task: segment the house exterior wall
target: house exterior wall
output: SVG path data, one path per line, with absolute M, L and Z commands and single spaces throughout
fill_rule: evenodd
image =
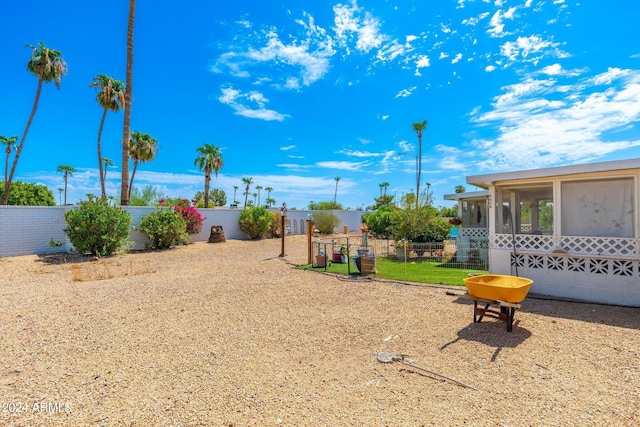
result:
M 0 206 L 0 257 L 52 253 L 68 251 L 72 250 L 72 246 L 63 231 L 66 225 L 64 218 L 64 212 L 77 208 L 73 206 L 36 207 L 22 206 Z M 238 223 L 239 216 L 242 209 L 220 208 L 198 209 L 201 214 L 205 218 L 202 231 L 191 237 L 191 242 L 208 241 L 212 225 L 222 225 L 226 239 L 247 239 L 246 235 L 240 231 Z M 332 212 L 340 218 L 340 225 L 333 231 L 342 232 L 346 225 L 350 231 L 358 231 L 361 223 L 361 217 L 365 212 L 349 210 L 336 210 Z M 291 210 L 287 214 L 292 234 L 305 234 L 307 215 L 315 212 Z M 130 207 L 123 207 L 132 216 L 132 225 L 137 227 L 142 217 L 157 209 L 154 207 Z M 149 241 L 141 232 L 131 229 L 130 234 L 130 240 L 134 242 L 133 250 L 143 249 Z M 51 247 L 48 243 L 52 240 L 63 244 L 58 247 Z
M 489 225 L 489 249 L 490 273 L 516 275 L 533 279 L 532 293 L 571 298 L 602 303 L 640 307 L 640 169 L 634 169 L 591 172 L 582 171 L 578 174 L 540 176 L 518 180 L 500 181 L 498 173 L 489 186 L 489 200 L 493 200 Z M 563 181 L 611 179 L 621 177 L 633 177 L 634 236 L 624 238 L 593 236 L 562 236 L 561 219 L 562 194 L 561 189 Z M 553 181 L 554 195 L 554 230 L 552 235 L 510 234 L 497 234 L 495 209 L 499 207 L 496 195 L 496 187 L 508 185 L 546 183 Z M 515 236 L 515 255 L 513 249 Z M 473 181 L 472 176 L 466 181 Z

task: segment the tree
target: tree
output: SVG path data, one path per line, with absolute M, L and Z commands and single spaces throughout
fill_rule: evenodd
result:
M 102 198 L 106 196 L 105 181 L 104 181 L 106 173 L 103 173 L 103 162 L 101 150 L 101 137 L 106 116 L 108 111 L 118 112 L 124 104 L 125 91 L 124 82 L 103 74 L 98 74 L 88 86 L 98 88 L 98 92 L 96 96 L 96 100 L 103 109 L 103 111 L 98 132 L 97 143 L 97 148 L 101 189 Z
M 55 206 L 55 202 L 53 193 L 49 188 L 44 185 L 40 184 L 25 183 L 20 181 L 16 181 L 12 184 L 7 204 L 15 206 Z M 0 186 L 0 197 L 4 198 L 4 186 Z
M 417 166 L 416 197 L 415 201 L 416 203 L 416 209 L 419 205 L 420 189 L 421 174 L 422 166 L 422 132 L 427 126 L 427 122 L 428 121 L 424 120 L 420 122 L 414 122 L 412 125 L 414 131 L 417 132 L 419 149 L 418 152 L 417 162 Z
M 130 198 L 130 206 L 152 206 L 156 204 L 163 196 L 161 192 L 155 187 L 149 186 L 151 185 L 147 185 L 141 190 L 137 187 L 133 187 Z
M 464 193 L 466 190 L 464 186 L 462 185 L 457 185 L 455 188 L 455 193 L 459 194 L 460 193 Z
M 134 163 L 134 167 L 131 175 L 128 199 L 130 204 L 131 191 L 135 174 L 139 163 L 142 163 L 150 161 L 155 157 L 157 150 L 157 140 L 149 134 L 142 133 L 137 130 L 131 133 L 130 148 L 130 156 Z
M 387 193 L 387 188 L 388 188 L 390 184 L 387 182 L 382 182 L 384 183 L 380 184 L 384 189 L 384 194 L 386 197 Z
M 233 186 L 234 190 L 234 195 L 233 199 L 234 199 L 233 203 L 236 204 L 239 202 L 236 199 L 237 188 L 238 190 L 239 186 L 235 185 Z
M 250 186 L 253 182 L 252 178 L 251 177 L 249 178 L 242 178 L 243 183 L 246 185 L 245 190 L 245 194 L 244 192 L 245 197 L 244 208 L 248 207 L 247 206 L 248 197 L 249 193 Z
M 20 155 L 24 146 L 25 141 L 37 109 L 43 83 L 53 82 L 59 90 L 62 77 L 67 74 L 67 64 L 62 58 L 61 52 L 48 48 L 40 41 L 37 47 L 31 45 L 27 45 L 32 51 L 31 57 L 27 64 L 27 70 L 33 74 L 38 78 L 37 88 L 33 106 L 26 127 L 16 151 L 11 170 L 9 175 L 5 182 L 4 198 L 2 200 L 2 204 L 7 205 L 9 196 L 11 184 L 13 179 Z
M 256 199 L 258 195 L 258 193 L 252 193 L 252 196 L 254 200 L 253 201 L 253 205 L 256 206 L 257 206 L 256 201 Z
M 211 172 L 214 171 L 217 178 L 219 170 L 223 167 L 222 153 L 219 147 L 209 144 L 204 144 L 203 146 L 197 148 L 198 155 L 195 160 L 194 163 L 205 175 L 204 198 L 205 208 L 209 208 L 209 193 L 211 176 Z
M 0 143 L 6 146 L 5 153 L 6 153 L 5 168 L 5 172 L 4 179 L 6 184 L 8 178 L 9 160 L 10 155 L 12 150 L 16 149 L 15 143 L 18 137 L 17 136 L 9 137 L 0 136 Z
M 275 200 L 271 199 L 270 195 L 273 190 L 273 188 L 271 187 L 266 187 L 265 189 L 268 193 L 266 202 L 269 207 L 271 206 L 271 202 L 270 204 L 269 200 L 273 200 L 273 204 L 275 204 Z
M 113 166 L 114 164 L 113 160 L 109 158 L 104 158 L 103 156 L 102 161 L 103 164 L 104 162 L 104 168 L 101 172 L 101 181 L 103 188 L 104 186 L 106 181 L 106 177 L 108 166 Z M 103 194 L 103 197 L 107 195 Z
M 64 191 L 64 205 L 68 204 L 67 203 L 67 186 L 68 176 L 71 176 L 76 170 L 74 167 L 65 165 L 59 165 L 57 169 L 57 172 L 63 172 L 64 174 L 64 184 L 65 182 Z
M 271 206 L 275 205 L 276 201 L 276 200 L 270 197 L 268 197 L 265 202 L 267 205 L 267 206 L 271 207 Z
M 124 113 L 122 147 L 122 168 L 121 191 L 121 206 L 128 206 L 130 202 L 129 171 L 130 137 L 131 105 L 132 93 L 133 58 L 134 48 L 134 29 L 136 0 L 129 0 L 129 7 L 127 31 L 127 50 L 125 86 Z
M 338 182 L 340 181 L 340 177 L 336 177 L 334 178 L 336 182 L 334 197 L 334 204 L 338 203 L 337 202 L 337 196 Z
M 260 190 L 264 187 L 259 185 L 255 187 L 257 191 L 258 198 L 257 205 L 260 206 Z
M 210 205 L 215 206 L 222 206 L 226 205 L 227 201 L 227 197 L 226 193 L 221 189 L 216 188 L 209 191 L 209 197 Z M 194 196 L 195 206 L 199 208 L 204 208 L 204 191 L 198 191 Z

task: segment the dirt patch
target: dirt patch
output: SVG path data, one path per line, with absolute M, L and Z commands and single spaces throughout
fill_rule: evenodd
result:
M 507 332 L 505 324 L 492 319 L 473 324 L 472 305 L 459 296 L 461 289 L 352 278 L 294 269 L 294 265 L 307 263 L 306 239 L 302 236 L 288 237 L 286 257 L 281 259 L 279 240 L 199 243 L 169 251 L 135 253 L 92 261 L 70 257 L 45 262 L 38 256 L 2 258 L 0 264 L 0 425 L 152 425 L 157 426 L 250 425 L 640 425 L 640 309 L 527 298 L 516 315 L 512 334 Z M 421 370 L 404 363 L 380 363 L 375 356 L 383 352 L 400 355 Z M 479 392 L 431 374 L 424 368 L 478 389 Z

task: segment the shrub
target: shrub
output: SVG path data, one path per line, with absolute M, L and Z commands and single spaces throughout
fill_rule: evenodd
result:
M 239 220 L 239 227 L 242 232 L 248 235 L 250 239 L 259 239 L 263 237 L 270 226 L 272 222 L 272 217 L 270 212 L 266 208 L 259 206 L 247 207 L 240 213 Z
M 448 234 L 450 226 L 445 220 L 437 216 L 437 209 L 427 206 L 422 206 L 418 208 L 407 207 L 405 210 L 400 210 L 393 218 L 393 235 L 395 240 L 399 241 L 403 239 L 413 241 L 441 241 Z
M 334 201 L 329 201 L 313 202 L 313 201 L 309 203 L 308 208 L 310 210 L 343 210 L 343 206 L 339 203 L 333 202 Z
M 329 234 L 333 233 L 335 228 L 340 225 L 340 219 L 334 213 L 328 212 L 322 212 L 314 213 L 313 217 L 315 225 L 321 234 Z
M 380 208 L 375 212 L 365 214 L 362 216 L 362 220 L 373 234 L 375 236 L 382 238 L 389 238 L 393 231 L 394 216 L 398 215 L 399 209 L 393 206 L 385 206 Z
M 126 250 L 130 244 L 128 240 L 131 221 L 130 215 L 120 208 L 111 206 L 106 198 L 101 198 L 90 196 L 88 201 L 80 201 L 79 208 L 66 212 L 64 216 L 67 226 L 64 231 L 76 251 L 83 253 L 90 253 L 94 255 L 110 255 L 121 250 Z
M 177 213 L 170 209 L 159 209 L 142 218 L 138 227 L 138 230 L 151 240 L 151 248 L 165 249 L 183 242 L 188 242 L 189 236 L 186 230 L 186 221 Z
M 159 205 L 165 207 L 172 207 L 174 211 L 178 213 L 184 220 L 186 224 L 186 232 L 190 235 L 198 234 L 203 229 L 203 223 L 206 218 L 202 217 L 199 211 L 186 199 L 174 198 L 176 199 L 168 198 L 159 200 Z
M 268 229 L 267 232 L 272 238 L 276 238 L 281 236 L 282 235 L 278 234 L 278 230 L 280 230 L 281 226 L 282 218 L 279 212 L 269 211 L 269 213 L 271 217 L 271 221 Z

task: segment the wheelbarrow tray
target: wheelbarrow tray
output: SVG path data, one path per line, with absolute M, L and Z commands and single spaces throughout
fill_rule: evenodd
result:
M 463 279 L 469 294 L 479 298 L 496 301 L 502 301 L 510 303 L 519 303 L 525 299 L 534 280 L 526 278 L 514 276 L 490 274 L 488 275 L 479 275 Z

